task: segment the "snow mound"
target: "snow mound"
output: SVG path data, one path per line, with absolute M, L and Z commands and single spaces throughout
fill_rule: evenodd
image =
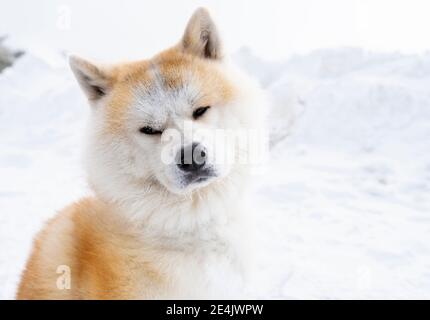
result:
M 320 50 L 309 55 L 292 57 L 288 62 L 268 63 L 255 57 L 248 51 L 243 51 L 235 58 L 240 62 L 252 61 L 249 71 L 257 76 L 261 70 L 265 70 L 263 84 L 273 98 L 270 122 L 273 148 L 269 173 L 263 179 L 257 192 L 260 197 L 265 216 L 260 225 L 266 226 L 275 248 L 266 258 L 275 264 L 274 257 L 283 256 L 283 262 L 267 268 L 279 290 L 270 290 L 271 296 L 297 298 L 424 298 L 430 294 L 429 256 L 430 224 L 430 71 L 430 55 L 371 54 L 360 49 L 347 48 L 335 50 Z

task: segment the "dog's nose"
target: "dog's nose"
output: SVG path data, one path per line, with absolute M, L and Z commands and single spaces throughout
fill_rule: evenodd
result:
M 185 147 L 181 148 L 177 155 L 177 165 L 179 169 L 185 172 L 197 172 L 204 167 L 206 162 L 207 156 L 207 152 L 205 148 L 201 144 L 197 143 L 193 143 Z

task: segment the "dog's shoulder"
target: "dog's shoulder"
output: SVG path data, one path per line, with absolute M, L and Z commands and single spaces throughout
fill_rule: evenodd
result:
M 60 211 L 59 213 L 49 220 L 35 238 L 31 254 L 27 262 L 17 294 L 17 299 L 39 299 L 43 298 L 48 299 L 68 299 L 79 298 L 77 290 L 73 286 L 75 276 L 81 273 L 80 252 L 84 246 L 91 246 L 95 235 L 94 232 L 97 228 L 90 228 L 92 219 L 94 223 L 99 212 L 105 210 L 103 203 L 95 198 L 83 198 Z M 91 237 L 84 235 L 89 235 L 89 233 L 93 233 Z
M 123 218 L 110 206 L 95 198 L 84 198 L 60 211 L 55 217 L 48 221 L 43 229 L 35 238 L 32 252 L 22 276 L 21 282 L 17 294 L 17 299 L 128 299 L 142 296 L 142 288 L 146 288 L 144 297 L 152 297 L 162 283 L 162 276 L 157 265 L 153 263 L 154 255 L 151 250 L 147 250 L 133 230 L 133 226 Z

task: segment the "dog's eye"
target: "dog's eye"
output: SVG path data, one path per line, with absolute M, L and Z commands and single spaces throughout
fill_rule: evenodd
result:
M 157 130 L 152 128 L 153 127 L 145 126 L 141 128 L 140 127 L 139 132 L 140 132 L 144 134 L 151 135 L 157 134 L 161 134 L 162 132 L 161 130 Z
M 206 107 L 201 107 L 196 109 L 195 111 L 194 109 L 193 115 L 192 115 L 194 119 L 197 119 L 203 115 L 210 107 L 211 106 L 204 106 Z

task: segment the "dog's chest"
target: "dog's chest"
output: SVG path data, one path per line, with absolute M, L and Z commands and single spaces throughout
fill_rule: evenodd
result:
M 221 243 L 205 250 L 190 252 L 175 260 L 177 264 L 175 270 L 171 270 L 176 283 L 174 285 L 176 293 L 173 295 L 178 296 L 186 299 L 191 298 L 226 298 L 234 296 L 240 290 L 243 274 L 243 262 L 239 250 L 232 244 Z
M 230 238 L 226 237 L 217 237 L 209 239 L 195 239 L 194 244 L 189 239 L 184 239 L 172 247 L 170 243 L 166 249 L 161 250 L 154 255 L 155 260 L 153 262 L 156 267 L 161 273 L 160 281 L 149 288 L 145 273 L 141 274 L 142 278 L 140 282 L 141 286 L 138 290 L 143 297 L 149 297 L 166 299 L 171 298 L 191 299 L 214 298 L 229 298 L 240 296 L 243 279 L 244 258 L 242 255 L 241 245 Z

